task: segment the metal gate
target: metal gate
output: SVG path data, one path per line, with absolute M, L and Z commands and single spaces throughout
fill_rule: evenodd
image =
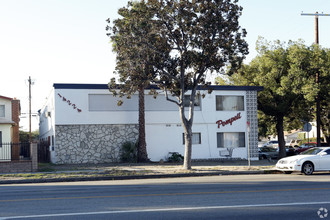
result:
M 50 146 L 50 142 L 48 141 L 39 141 L 38 144 L 38 163 L 50 163 L 50 152 L 49 150 Z
M 16 143 L 8 142 L 10 143 L 1 143 L 0 141 L 0 162 L 11 161 L 27 160 L 31 160 L 30 143 L 26 142 Z

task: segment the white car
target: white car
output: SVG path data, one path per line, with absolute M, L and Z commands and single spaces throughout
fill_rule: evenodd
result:
M 330 171 L 330 147 L 315 147 L 317 148 L 312 148 L 305 151 L 298 155 L 289 157 L 283 158 L 278 161 L 276 165 L 276 169 L 282 171 L 287 174 L 289 174 L 293 172 L 294 171 L 299 171 L 305 174 L 306 175 L 310 175 L 315 171 Z

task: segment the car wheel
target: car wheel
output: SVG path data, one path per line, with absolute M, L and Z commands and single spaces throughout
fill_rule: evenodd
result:
M 312 163 L 311 162 L 307 162 L 303 164 L 302 168 L 302 172 L 306 175 L 311 175 L 313 173 L 314 169 L 314 167 Z
M 291 171 L 284 171 L 285 174 L 291 174 L 293 172 Z

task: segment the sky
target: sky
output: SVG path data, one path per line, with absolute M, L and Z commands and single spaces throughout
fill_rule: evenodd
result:
M 112 53 L 112 49 L 105 31 L 107 17 L 111 20 L 118 18 L 117 10 L 127 5 L 127 0 L 0 0 L 0 95 L 19 99 L 21 103 L 22 115 L 20 125 L 24 130 L 28 130 L 28 118 L 29 106 L 28 102 L 29 94 L 28 80 L 30 76 L 33 82 L 32 89 L 32 113 L 37 113 L 43 106 L 49 94 L 54 83 L 88 83 L 107 84 L 113 76 L 116 56 Z M 239 21 L 242 28 L 247 30 L 246 40 L 249 45 L 250 54 L 246 58 L 245 63 L 249 63 L 257 54 L 255 47 L 256 41 L 260 35 L 269 41 L 279 40 L 283 42 L 302 40 L 309 46 L 315 42 L 315 16 L 301 16 L 301 13 L 318 13 L 330 14 L 330 0 L 241 0 L 237 3 L 243 7 L 243 11 Z M 319 16 L 319 40 L 321 47 L 330 48 L 330 16 Z M 38 129 L 38 117 L 32 117 L 32 130 Z

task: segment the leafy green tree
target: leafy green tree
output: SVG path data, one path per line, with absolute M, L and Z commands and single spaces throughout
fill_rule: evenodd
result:
M 291 74 L 297 76 L 293 83 L 302 82 L 303 84 L 301 90 L 304 100 L 300 100 L 298 104 L 300 108 L 299 114 L 295 119 L 299 118 L 301 121 L 306 122 L 312 120 L 316 120 L 316 97 L 318 96 L 321 104 L 320 109 L 320 114 L 321 118 L 320 125 L 327 142 L 329 142 L 329 128 L 330 130 L 329 108 L 330 94 L 329 96 L 330 82 L 330 56 L 329 49 L 322 48 L 318 45 L 314 45 L 307 47 L 300 42 L 290 46 L 291 54 L 289 58 L 290 62 L 290 70 Z M 293 117 L 290 120 L 294 122 Z M 318 78 L 316 81 L 316 75 Z
M 185 141 L 184 169 L 191 169 L 192 139 L 192 130 L 194 114 L 195 98 L 198 94 L 197 90 L 198 86 L 207 86 L 206 75 L 211 72 L 220 72 L 229 64 L 231 64 L 231 71 L 238 68 L 248 51 L 248 46 L 244 39 L 246 33 L 245 29 L 241 29 L 238 20 L 241 14 L 242 8 L 237 5 L 237 1 L 225 0 L 220 1 L 212 0 L 207 1 L 199 0 L 190 1 L 168 0 L 164 1 L 156 0 L 149 0 L 148 5 L 155 13 L 154 21 L 156 25 L 155 29 L 160 40 L 161 39 L 166 41 L 159 46 L 151 46 L 157 54 L 162 54 L 158 61 L 154 66 L 156 77 L 152 81 L 165 91 L 165 96 L 168 101 L 175 103 L 178 107 L 181 120 L 183 125 Z M 184 105 L 185 99 L 189 99 L 189 106 Z
M 19 138 L 20 142 L 29 142 L 29 132 L 21 130 L 19 130 Z M 35 130 L 37 131 L 32 131 L 31 134 L 32 137 L 30 138 L 33 140 L 38 140 L 39 134 L 39 130 Z
M 320 59 L 318 59 L 320 66 L 320 68 L 318 68 L 320 74 L 319 75 L 319 90 L 320 104 L 321 128 L 324 135 L 327 143 L 330 144 L 330 49 L 323 49 L 321 54 L 322 54 Z
M 144 1 L 139 2 L 128 2 L 128 5 L 118 10 L 118 14 L 122 17 L 115 20 L 112 28 L 109 26 L 106 28 L 113 44 L 113 50 L 116 54 L 116 72 L 119 76 L 120 87 L 117 86 L 115 78 L 112 78 L 109 87 L 114 96 L 125 97 L 129 98 L 138 91 L 139 107 L 139 137 L 137 158 L 139 163 L 149 161 L 147 153 L 145 135 L 145 127 L 144 92 L 146 87 L 150 84 L 150 80 L 153 76 L 153 72 L 152 65 L 157 56 L 147 45 L 147 39 L 150 40 L 154 37 L 152 20 L 154 13 L 149 9 Z M 155 46 L 162 41 L 158 41 L 153 43 Z M 122 100 L 120 100 L 118 105 L 122 105 Z M 108 18 L 108 23 L 111 23 Z
M 212 0 L 207 1 L 199 0 L 190 1 L 168 0 L 147 0 L 145 6 L 143 1 L 136 4 L 142 4 L 145 9 L 144 13 L 131 15 L 134 4 L 129 5 L 130 9 L 121 9 L 120 14 L 125 18 L 114 23 L 113 34 L 114 49 L 117 54 L 117 70 L 120 74 L 121 80 L 128 88 L 133 87 L 135 83 L 142 81 L 155 84 L 165 92 L 165 96 L 168 101 L 177 104 L 184 130 L 185 144 L 184 169 L 191 169 L 192 139 L 192 130 L 195 101 L 198 86 L 207 86 L 206 75 L 211 72 L 220 72 L 230 63 L 230 72 L 238 68 L 248 51 L 248 46 L 244 39 L 246 31 L 239 26 L 238 20 L 242 10 L 237 4 L 238 0 L 224 0 L 220 1 Z M 134 17 L 145 19 L 142 23 L 134 23 Z M 157 91 L 151 92 L 157 97 Z M 184 104 L 188 101 L 189 105 Z
M 277 134 L 275 126 L 273 122 L 273 117 L 266 115 L 262 112 L 263 111 L 258 110 L 258 131 L 259 137 L 266 137 L 270 135 L 275 135 Z
M 251 61 L 249 65 L 245 65 L 236 73 L 231 78 L 236 85 L 255 85 L 264 87 L 264 91 L 258 94 L 258 108 L 266 115 L 261 118 L 266 119 L 268 128 L 273 124 L 275 125 L 278 138 L 280 151 L 279 150 L 280 157 L 284 157 L 286 154 L 285 150 L 284 129 L 301 128 L 304 121 L 310 121 L 314 116 L 315 97 L 320 89 L 315 82 L 315 76 L 316 70 L 323 73 L 319 75 L 328 75 L 322 69 L 324 68 L 325 56 L 322 59 L 320 48 L 314 46 L 310 47 L 306 47 L 302 42 L 290 42 L 286 45 L 278 41 L 272 44 L 260 38 L 257 43 L 257 50 L 259 55 Z M 318 65 L 315 64 L 315 60 L 318 60 Z M 322 87 L 326 80 L 323 80 Z

